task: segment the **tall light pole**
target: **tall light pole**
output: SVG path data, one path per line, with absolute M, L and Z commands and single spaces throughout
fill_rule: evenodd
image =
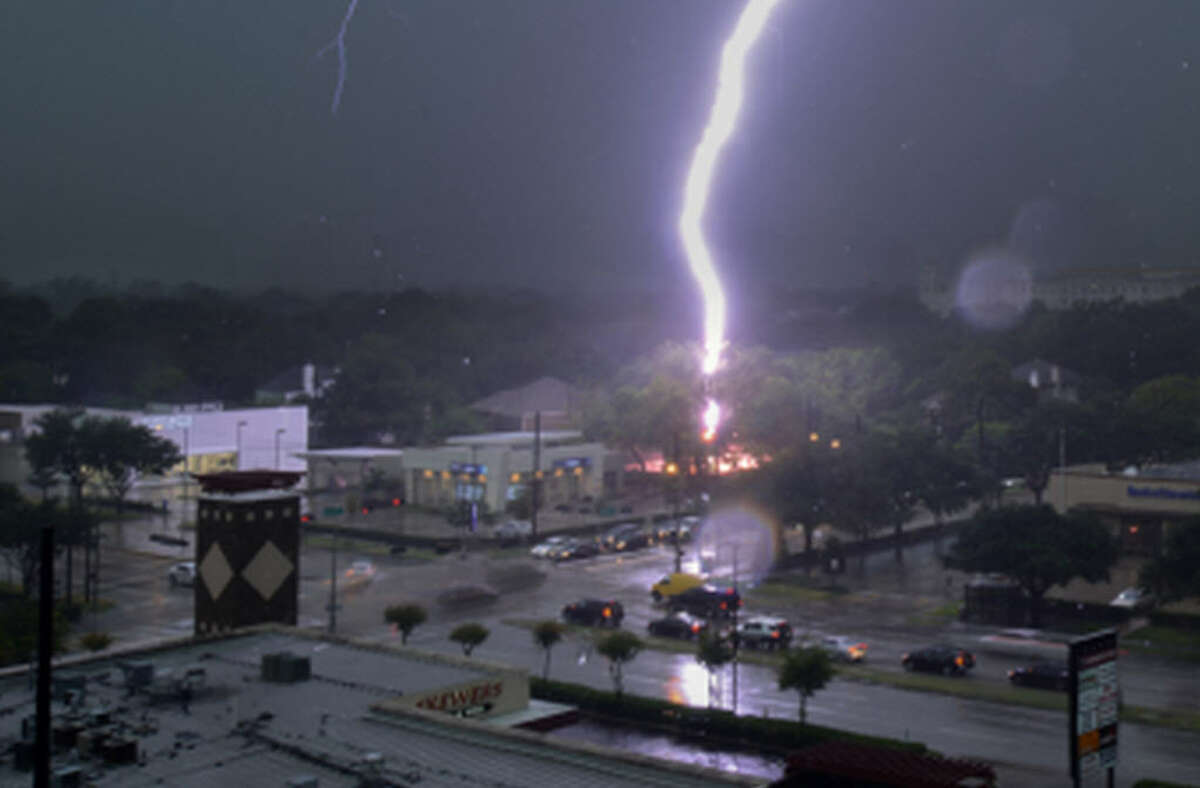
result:
M 235 470 L 241 470 L 242 443 L 242 429 L 249 424 L 244 420 L 239 420 L 236 424 L 236 443 L 235 466 Z
M 281 436 L 286 432 L 286 428 L 277 428 L 275 431 L 275 440 L 274 444 L 275 454 L 275 469 L 279 471 L 280 467 L 281 456 L 280 445 Z

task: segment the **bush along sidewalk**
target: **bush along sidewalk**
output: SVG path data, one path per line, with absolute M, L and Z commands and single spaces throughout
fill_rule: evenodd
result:
M 690 707 L 661 700 L 626 694 L 619 696 L 612 692 L 580 685 L 530 677 L 530 693 L 536 699 L 573 705 L 591 715 L 662 730 L 690 739 L 718 740 L 758 751 L 773 751 L 781 755 L 811 745 L 829 741 L 841 741 L 918 753 L 928 752 L 925 744 L 859 734 L 828 727 L 756 716 L 738 716 L 727 710 Z

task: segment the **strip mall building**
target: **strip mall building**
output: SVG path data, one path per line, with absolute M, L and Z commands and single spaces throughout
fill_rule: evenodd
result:
M 1076 508 L 1096 512 L 1119 536 L 1123 553 L 1149 555 L 1155 554 L 1172 528 L 1188 518 L 1200 516 L 1200 468 L 1195 463 L 1168 467 L 1146 469 L 1135 475 L 1106 472 L 1102 466 L 1081 466 L 1054 472 L 1043 499 L 1061 513 Z

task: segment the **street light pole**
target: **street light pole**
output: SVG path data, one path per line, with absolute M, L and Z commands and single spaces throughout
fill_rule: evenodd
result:
M 276 470 L 280 470 L 280 462 L 281 458 L 280 443 L 281 436 L 286 432 L 286 428 L 277 428 L 275 431 L 275 441 L 274 445 L 275 455 L 275 464 L 274 466 Z
M 740 596 L 738 602 L 733 605 L 733 630 L 734 634 L 733 641 L 732 676 L 732 711 L 736 717 L 738 706 L 738 656 L 739 650 L 738 621 L 738 609 L 740 605 Z M 736 596 L 738 596 L 737 588 L 738 572 L 738 543 L 733 543 L 733 586 Z

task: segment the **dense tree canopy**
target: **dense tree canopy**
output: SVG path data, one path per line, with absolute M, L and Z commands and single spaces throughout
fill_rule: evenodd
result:
M 1063 516 L 1047 505 L 1021 505 L 981 511 L 970 525 L 960 532 L 948 558 L 949 565 L 968 572 L 1000 573 L 1010 577 L 1029 595 L 1032 624 L 1040 627 L 1041 601 L 1053 586 L 1062 586 L 1077 578 L 1092 582 L 1107 580 L 1109 570 L 1118 560 L 1118 546 L 1115 538 L 1101 521 L 1091 513 L 1075 512 Z

